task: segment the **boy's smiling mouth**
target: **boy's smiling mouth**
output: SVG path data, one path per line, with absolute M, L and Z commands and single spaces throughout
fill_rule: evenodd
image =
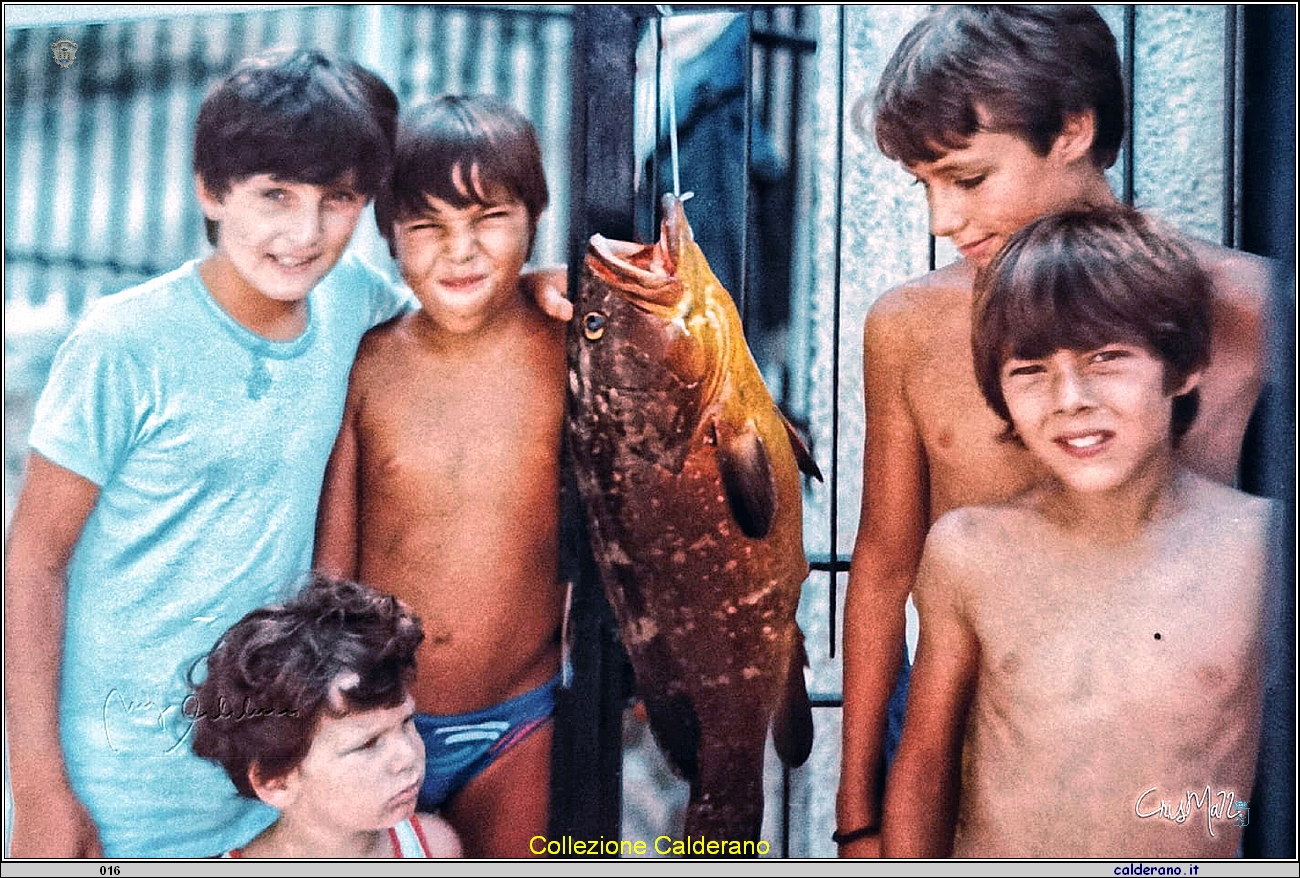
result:
M 969 260 L 992 255 L 988 251 L 993 240 L 993 235 L 988 235 L 977 239 L 963 243 L 956 244 L 958 250 L 962 253 L 963 257 Z
M 313 254 L 311 255 L 302 257 L 294 256 L 284 256 L 270 255 L 269 258 L 277 265 L 282 268 L 289 269 L 298 269 L 306 267 L 317 260 L 321 254 Z
M 1115 432 L 1108 430 L 1096 430 L 1084 432 L 1074 432 L 1057 436 L 1053 441 L 1059 447 L 1069 454 L 1076 457 L 1090 457 L 1101 452 L 1114 436 Z

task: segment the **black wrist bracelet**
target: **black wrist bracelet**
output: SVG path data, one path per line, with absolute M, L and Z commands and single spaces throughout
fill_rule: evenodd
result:
M 842 845 L 865 838 L 876 836 L 880 834 L 880 828 L 878 824 L 864 826 L 859 828 L 842 834 L 838 829 L 833 832 L 831 838 L 836 845 Z

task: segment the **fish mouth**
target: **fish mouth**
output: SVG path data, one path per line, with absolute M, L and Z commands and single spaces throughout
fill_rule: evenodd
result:
M 612 240 L 595 233 L 590 240 L 587 259 L 588 266 L 607 282 L 629 295 L 633 303 L 646 310 L 659 313 L 676 313 L 680 306 L 681 292 L 678 271 L 685 246 L 693 242 L 693 236 L 680 199 L 668 192 L 662 198 L 661 238 L 654 244 L 641 244 Z
M 615 288 L 626 294 L 633 304 L 651 311 L 675 310 L 680 297 L 680 286 L 676 273 L 676 261 L 662 241 L 648 245 L 612 240 L 595 233 L 590 240 L 586 263 L 593 272 Z

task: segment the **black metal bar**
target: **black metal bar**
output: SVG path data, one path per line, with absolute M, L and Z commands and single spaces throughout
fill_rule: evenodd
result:
M 837 48 L 838 85 L 836 103 L 835 201 L 835 218 L 833 236 L 833 298 L 832 425 L 830 473 L 829 540 L 831 559 L 838 557 L 838 503 L 839 383 L 840 362 L 839 357 L 839 343 L 841 323 L 841 263 L 843 196 L 843 173 L 846 52 L 845 48 L 846 20 L 844 8 L 840 6 L 837 10 L 838 41 Z M 836 655 L 837 590 L 837 567 L 832 563 L 829 572 L 829 657 L 833 659 Z
M 747 50 L 744 54 L 745 61 L 746 175 L 745 185 L 746 199 L 745 222 L 742 250 L 741 274 L 745 288 L 749 289 L 749 237 L 755 226 L 750 221 L 749 203 L 752 189 L 752 175 L 749 171 L 755 111 L 757 110 L 764 131 L 770 132 L 773 110 L 773 49 L 763 45 L 760 61 L 761 81 L 763 99 L 759 107 L 754 106 L 753 72 L 755 65 L 754 53 L 759 44 L 755 39 L 757 12 L 752 8 L 747 15 Z M 791 770 L 788 765 L 781 764 L 781 783 L 782 789 L 780 805 L 781 856 L 788 859 L 790 855 L 791 810 L 790 806 Z M 764 20 L 769 24 L 775 19 L 775 10 L 763 10 Z M 788 103 L 795 104 L 793 97 Z
M 1135 59 L 1136 5 L 1126 5 L 1124 12 L 1124 49 L 1122 59 L 1122 73 L 1125 87 L 1124 128 L 1127 134 L 1124 144 L 1124 152 L 1125 162 L 1123 172 L 1122 199 L 1125 204 L 1132 205 L 1135 197 L 1135 133 L 1134 129 Z
M 790 808 L 790 797 L 792 784 L 791 779 L 791 770 L 788 766 L 782 765 L 782 785 L 781 856 L 787 859 L 791 857 L 790 842 L 791 817 Z
M 171 265 L 144 263 L 131 264 L 108 258 L 87 257 L 75 254 L 56 254 L 5 247 L 4 256 L 6 263 L 29 263 L 41 269 L 67 269 L 77 271 L 100 270 L 122 275 L 138 275 L 142 277 L 153 277 L 175 267 Z
M 1244 23 L 1243 76 L 1246 95 L 1243 110 L 1242 219 L 1241 248 L 1278 260 L 1289 275 L 1295 273 L 1296 221 L 1296 94 L 1295 7 L 1284 5 L 1246 6 Z
M 1294 4 L 1246 6 L 1242 21 L 1241 225 L 1239 243 L 1243 249 L 1277 260 L 1278 286 L 1273 290 L 1269 376 L 1246 438 L 1241 479 L 1243 489 L 1282 500 L 1279 514 L 1270 625 L 1265 637 L 1264 728 L 1251 807 L 1256 816 L 1244 831 L 1243 850 L 1245 857 L 1295 858 L 1296 848 L 1294 809 L 1296 798 L 1296 700 L 1295 677 L 1296 647 L 1296 301 L 1295 297 L 1296 245 L 1296 10 Z M 1265 817 L 1272 810 L 1281 821 Z
M 788 34 L 763 28 L 755 28 L 752 33 L 753 42 L 766 47 L 783 48 L 802 53 L 811 53 L 816 51 L 818 44 L 816 39 Z
M 478 11 L 488 13 L 498 18 L 511 19 L 568 20 L 574 16 L 568 9 L 540 4 L 534 5 L 502 6 L 487 6 Z
M 851 555 L 841 554 L 831 555 L 824 553 L 817 553 L 810 556 L 809 562 L 811 570 L 820 571 L 831 571 L 844 572 L 848 570 L 850 565 Z
M 744 146 L 742 166 L 744 170 L 741 222 L 741 230 L 738 271 L 739 290 L 737 291 L 738 305 L 746 335 L 752 338 L 750 289 L 749 266 L 750 235 L 752 230 L 751 209 L 753 198 L 752 187 L 753 175 L 751 169 L 752 143 L 754 123 L 753 45 L 751 36 L 754 25 L 754 11 L 751 7 L 746 16 L 746 35 L 745 48 L 742 54 L 744 65 L 744 86 L 743 115 L 745 128 L 743 142 Z
M 1222 206 L 1222 244 L 1227 247 L 1235 247 L 1237 219 L 1237 129 L 1239 121 L 1237 115 L 1238 19 L 1240 7 L 1230 4 L 1224 7 L 1224 50 L 1223 71 L 1224 75 L 1223 146 L 1223 158 L 1224 172 Z
M 652 241 L 657 238 L 660 190 L 662 185 L 660 181 L 660 151 L 659 146 L 662 141 L 661 133 L 664 129 L 662 100 L 663 94 L 663 72 L 661 57 L 664 38 L 662 16 L 656 16 L 653 23 L 656 49 L 654 56 L 654 131 L 649 161 L 648 224 L 646 241 Z
M 783 194 L 783 205 L 792 229 L 801 228 L 802 223 L 796 220 L 796 207 L 800 190 L 801 159 L 800 148 L 801 119 L 803 115 L 804 93 L 804 59 L 801 53 L 793 51 L 790 55 L 790 97 L 786 119 L 786 153 L 788 160 L 786 181 Z M 794 368 L 787 352 L 782 368 L 781 398 L 778 402 L 787 415 L 806 425 L 808 421 L 806 405 L 807 395 L 804 396 L 805 407 L 795 412 L 791 403 Z M 787 297 L 791 297 L 791 286 L 794 275 L 793 241 L 790 259 L 785 261 L 783 288 Z M 801 30 L 803 23 L 803 9 L 795 5 L 792 11 L 792 25 L 796 31 Z M 791 306 L 787 323 L 787 333 L 794 316 Z
M 754 34 L 763 27 L 770 26 L 775 18 L 775 9 L 765 8 L 752 10 L 749 15 L 749 48 L 750 76 L 752 73 L 756 57 L 760 73 L 755 77 L 759 87 L 756 93 L 760 98 L 756 114 L 750 114 L 758 116 L 762 129 L 768 132 L 772 130 L 772 114 L 775 103 L 773 99 L 774 53 L 772 47 L 764 44 L 755 38 Z M 761 24 L 757 19 L 760 14 L 764 20 Z
M 551 837 L 617 837 L 620 825 L 622 772 L 622 707 L 627 695 L 627 663 L 594 565 L 569 459 L 566 453 L 563 497 L 561 571 L 575 583 L 570 619 L 573 674 L 572 685 L 557 692 L 551 792 Z M 614 238 L 631 238 L 635 219 L 633 118 L 629 108 L 633 106 L 638 19 L 636 7 L 590 5 L 576 7 L 573 14 L 572 75 L 573 116 L 571 135 L 569 284 L 576 290 L 587 240 L 595 230 Z

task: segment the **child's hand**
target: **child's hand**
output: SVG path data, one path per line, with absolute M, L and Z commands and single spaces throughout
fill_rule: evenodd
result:
M 527 290 L 531 293 L 541 310 L 551 318 L 564 322 L 571 320 L 573 315 L 573 303 L 566 298 L 567 288 L 567 269 L 563 266 L 551 266 L 532 270 L 522 274 L 521 278 Z
M 13 828 L 9 855 L 16 858 L 27 857 L 52 858 L 102 858 L 103 854 L 96 827 L 88 812 L 67 788 L 60 791 L 51 790 L 38 802 L 15 801 L 12 818 Z

